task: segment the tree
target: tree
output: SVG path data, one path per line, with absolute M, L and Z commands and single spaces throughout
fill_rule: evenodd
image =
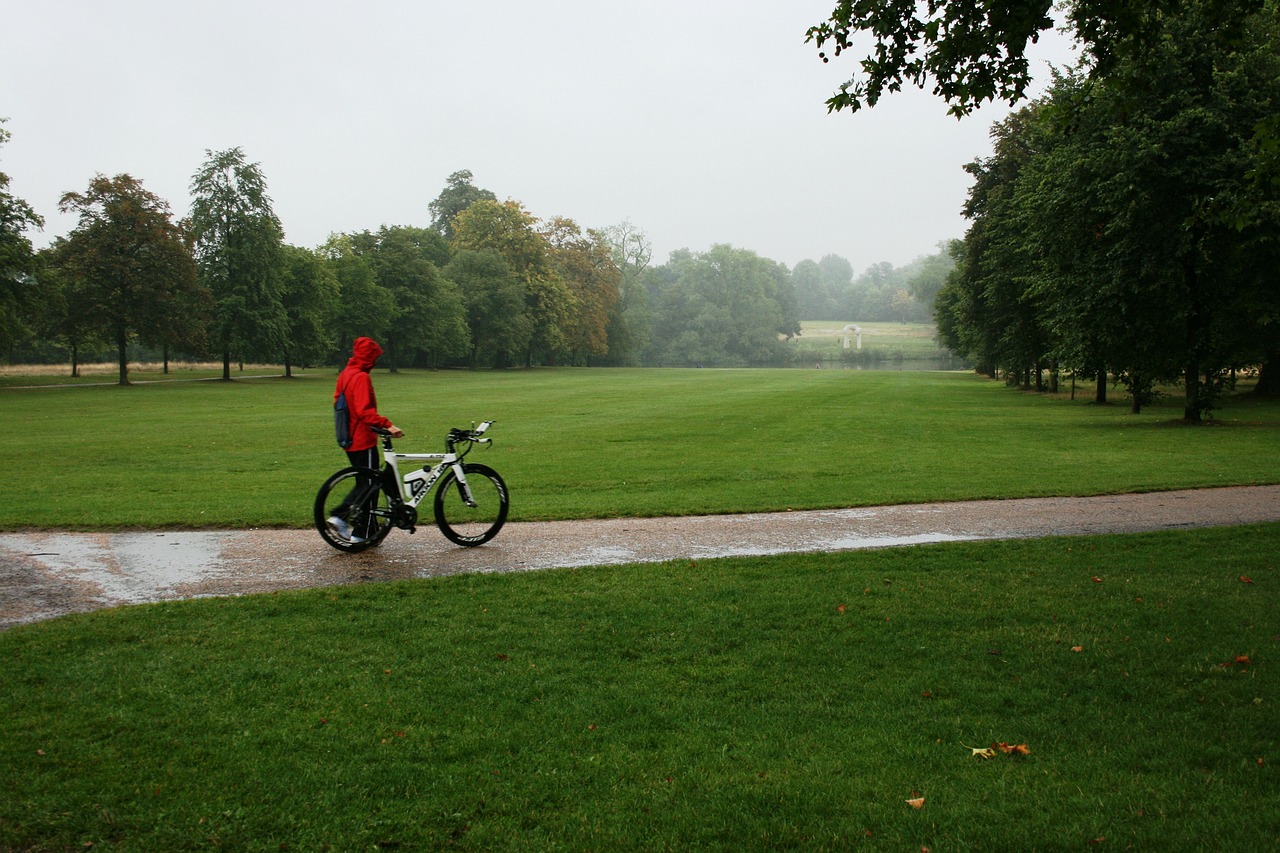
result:
M 351 235 L 333 235 L 321 249 L 339 283 L 340 295 L 334 306 L 336 313 L 328 322 L 337 343 L 333 358 L 344 360 L 350 355 L 353 341 L 361 335 L 384 340 L 397 315 L 396 296 L 378 283 L 371 258 L 357 251 Z
M 651 320 L 647 291 L 643 279 L 652 257 L 652 245 L 646 234 L 628 220 L 604 229 L 604 235 L 612 251 L 613 262 L 620 272 L 619 297 L 610 310 L 607 329 L 608 351 L 605 362 L 614 365 L 636 365 L 651 341 Z
M 41 336 L 65 346 L 70 360 L 70 376 L 79 377 L 80 353 L 83 348 L 103 343 L 103 332 L 90 304 L 87 289 L 79 278 L 67 275 L 64 270 L 68 265 L 67 240 L 59 236 L 52 246 L 44 248 L 37 254 L 38 268 L 36 279 L 40 282 L 39 317 L 37 328 Z
M 824 63 L 853 49 L 855 37 L 865 33 L 875 39 L 869 51 L 858 63 L 862 76 L 849 79 L 827 102 L 829 112 L 874 106 L 885 92 L 897 91 L 907 84 L 922 89 L 932 84 L 934 93 L 948 101 L 950 113 L 962 117 L 985 102 L 1001 99 L 1012 104 L 1024 99 L 1031 80 L 1026 50 L 1045 31 L 1056 25 L 1070 31 L 1084 50 L 1094 73 L 1104 77 L 1125 57 L 1137 56 L 1158 45 L 1158 22 L 1180 15 L 1197 0 L 1075 0 L 1065 6 L 1065 20 L 1054 22 L 1051 0 L 932 0 L 927 4 L 908 0 L 839 0 L 828 19 L 807 30 Z M 1263 0 L 1210 0 L 1202 6 L 1212 23 L 1205 36 L 1218 45 L 1233 45 L 1249 16 L 1263 7 Z
M 246 162 L 240 147 L 219 152 L 207 151 L 208 159 L 192 178 L 191 189 L 193 200 L 190 221 L 201 283 L 213 294 L 215 306 L 210 332 L 213 343 L 223 355 L 223 380 L 230 380 L 231 356 L 277 358 L 284 350 L 287 321 L 282 301 L 283 230 L 273 210 L 260 164 Z
M 581 357 L 589 362 L 591 356 L 605 356 L 609 351 L 608 330 L 611 314 L 620 297 L 622 273 L 615 262 L 612 248 L 602 231 L 582 231 L 574 221 L 561 217 L 554 217 L 543 225 L 542 233 L 548 242 L 552 266 L 570 291 L 574 308 L 565 325 L 566 346 L 574 363 Z
M 893 290 L 891 297 L 891 307 L 899 323 L 905 324 L 912 309 L 919 305 L 909 289 L 902 287 L 898 287 Z
M 952 349 L 975 362 L 981 371 L 995 376 L 1001 369 L 1027 387 L 1040 384 L 1042 367 L 1050 347 L 1049 334 L 1039 302 L 1026 296 L 1038 270 L 1035 242 L 1025 239 L 1017 191 L 1020 177 L 1034 155 L 1031 137 L 1025 130 L 1038 116 L 1033 108 L 1023 108 L 992 128 L 994 153 L 990 158 L 973 162 L 965 168 L 975 178 L 963 211 L 972 222 L 964 243 L 965 257 L 947 286 L 960 292 L 949 295 L 946 303 L 961 314 L 958 322 L 965 329 L 958 339 L 947 340 Z
M 825 291 L 821 270 L 816 262 L 810 259 L 806 259 L 799 262 L 792 270 L 792 283 L 797 296 L 799 315 L 807 319 L 835 319 L 833 304 Z
M 792 322 L 779 299 L 779 285 L 787 276 L 785 268 L 750 251 L 719 244 L 703 254 L 673 253 L 655 303 L 655 341 L 660 350 L 658 362 L 672 364 L 779 364 L 785 359 L 785 350 L 780 337 Z
M 281 282 L 281 294 L 287 328 L 283 353 L 285 376 L 292 377 L 293 364 L 303 364 L 323 360 L 333 351 L 335 343 L 329 321 L 339 311 L 340 285 L 337 275 L 321 254 L 309 249 L 286 245 L 282 249 L 284 261 Z
M 439 256 L 440 236 L 432 230 L 400 226 L 384 226 L 375 234 L 365 232 L 351 236 L 356 252 L 369 259 L 377 284 L 394 297 L 396 306 L 384 343 L 388 366 L 394 373 L 401 363 L 413 363 L 421 356 L 432 362 L 435 358 L 465 354 L 470 344 L 465 321 L 465 309 L 455 286 L 442 275 L 433 258 Z
M 8 190 L 10 179 L 4 172 L 0 172 L 0 352 L 9 353 L 17 337 L 25 315 L 35 310 L 34 255 L 31 244 L 25 235 L 26 229 L 43 227 L 43 221 L 25 201 L 12 195 Z M 6 144 L 11 134 L 0 125 L 0 146 Z M 0 124 L 6 121 L 0 117 Z
M 79 223 L 58 252 L 64 277 L 75 282 L 77 300 L 67 308 L 84 311 L 96 318 L 117 348 L 120 385 L 128 384 L 127 344 L 135 334 L 151 345 L 163 344 L 166 331 L 175 328 L 169 315 L 182 309 L 196 290 L 196 270 L 184 234 L 172 220 L 168 203 L 143 188 L 140 182 L 125 173 L 109 179 L 99 174 L 84 193 L 66 193 L 59 202 L 61 211 L 79 214 Z
M 429 210 L 432 216 L 432 227 L 445 237 L 446 241 L 453 241 L 455 234 L 453 220 L 474 203 L 481 200 L 496 201 L 496 196 L 490 191 L 475 187 L 472 183 L 473 173 L 465 169 L 454 172 L 447 178 L 445 187 L 437 197 L 429 205 Z
M 551 263 L 550 248 L 545 237 L 537 231 L 534 217 L 517 201 L 501 202 L 480 199 L 454 218 L 454 238 L 451 244 L 452 251 L 493 249 L 502 257 L 524 288 L 527 315 L 532 324 L 525 354 L 526 364 L 532 365 L 536 354 L 544 360 L 554 359 L 555 354 L 566 351 L 568 346 L 567 330 L 574 310 L 573 295 Z
M 475 367 L 485 361 L 496 369 L 511 366 L 513 354 L 526 351 L 533 324 L 528 314 L 523 283 L 512 271 L 500 253 L 493 249 L 460 249 L 443 271 L 446 278 L 455 283 L 464 305 L 471 338 L 470 364 Z
M 908 279 L 907 288 L 916 301 L 932 314 L 935 299 L 938 293 L 946 283 L 949 275 L 955 264 L 951 251 L 951 244 L 954 240 L 938 244 L 938 252 L 921 259 L 918 270 Z
M 791 285 L 795 293 L 797 315 L 809 320 L 822 320 L 833 322 L 844 320 L 870 320 L 870 316 L 863 314 L 860 299 L 853 295 L 853 266 L 848 260 L 838 255 L 830 254 L 816 262 L 808 259 L 799 262 L 791 272 Z

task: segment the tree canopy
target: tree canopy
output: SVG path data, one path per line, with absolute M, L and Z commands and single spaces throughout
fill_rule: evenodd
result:
M 474 175 L 469 169 L 456 171 L 448 176 L 445 187 L 441 192 L 428 206 L 432 219 L 432 228 L 442 235 L 446 241 L 453 239 L 455 235 L 453 222 L 457 216 L 478 200 L 497 201 L 496 195 L 490 191 L 475 187 L 472 182 Z
M 1013 104 L 1025 98 L 1031 79 L 1027 48 L 1054 26 L 1067 30 L 1084 50 L 1087 63 L 1100 74 L 1110 74 L 1116 63 L 1157 46 L 1160 22 L 1182 16 L 1189 8 L 1198 7 L 1214 24 L 1206 36 L 1216 43 L 1228 43 L 1237 38 L 1249 16 L 1261 8 L 1264 0 L 1072 0 L 1055 9 L 1051 0 L 966 0 L 839 0 L 827 19 L 809 28 L 806 38 L 816 46 L 824 63 L 852 52 L 863 53 L 863 37 L 870 37 L 871 45 L 857 62 L 858 71 L 826 102 L 830 111 L 854 111 L 875 105 L 884 94 L 910 86 L 930 90 L 947 101 L 951 113 L 961 117 L 986 102 L 1001 100 Z
M 96 319 L 103 333 L 117 348 L 120 384 L 128 384 L 127 345 L 134 334 L 153 344 L 161 344 L 190 330 L 185 323 L 202 300 L 197 288 L 195 270 L 182 233 L 173 222 L 168 203 L 143 188 L 140 182 L 125 173 L 111 178 L 98 175 L 83 193 L 65 193 L 60 202 L 61 210 L 78 214 L 79 223 L 58 254 L 63 278 L 75 283 L 76 298 L 71 318 L 78 323 L 81 315 Z
M 218 152 L 206 151 L 208 158 L 191 180 L 193 200 L 190 219 L 194 249 L 201 283 L 212 293 L 216 305 L 210 335 L 223 358 L 223 378 L 229 380 L 231 357 L 273 357 L 282 351 L 288 324 L 282 302 L 283 230 L 268 197 L 265 177 L 259 164 L 248 163 L 240 147 Z
M 36 301 L 35 284 L 32 277 L 34 270 L 34 254 L 31 242 L 25 235 L 26 230 L 43 227 L 43 219 L 37 215 L 27 202 L 12 195 L 8 190 L 10 179 L 4 172 L 0 172 L 0 352 L 8 352 L 18 335 L 21 318 L 34 310 Z M 9 131 L 0 125 L 0 147 L 10 139 Z
M 1264 165 L 1256 128 L 1273 117 L 1280 98 L 1280 60 L 1275 41 L 1277 17 L 1273 6 L 1250 18 L 1228 48 L 1215 34 L 1215 9 L 1209 5 L 1164 18 L 1146 53 L 1117 57 L 1107 78 L 1070 74 L 1059 77 L 1050 93 L 996 126 L 994 155 L 970 165 L 975 179 L 965 211 L 972 221 L 956 273 L 939 297 L 939 329 L 949 346 L 974 358 L 985 369 L 1038 377 L 1043 366 L 1059 364 L 1088 373 L 1111 374 L 1128 388 L 1138 409 L 1158 382 L 1180 379 L 1185 388 L 1185 420 L 1199 421 L 1235 368 L 1260 363 L 1273 370 L 1280 307 L 1273 284 L 1280 225 L 1272 204 L 1252 205 L 1268 197 L 1255 178 Z M 1252 216 L 1241 216 L 1241 197 L 1249 197 Z

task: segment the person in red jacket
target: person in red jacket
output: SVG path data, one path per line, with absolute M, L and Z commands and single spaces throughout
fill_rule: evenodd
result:
M 401 437 L 405 434 L 387 418 L 379 413 L 370 372 L 383 350 L 372 338 L 360 337 L 354 341 L 352 357 L 338 377 L 334 393 L 335 403 L 340 393 L 346 396 L 351 444 L 345 451 L 351 465 L 376 470 L 381 467 L 378 445 L 378 437 L 370 427 L 386 428 L 393 437 Z M 353 531 L 346 518 L 350 507 L 348 497 L 328 520 L 329 526 L 341 537 L 354 541 L 362 541 L 364 531 Z M 364 480 L 358 479 L 355 491 L 364 485 Z

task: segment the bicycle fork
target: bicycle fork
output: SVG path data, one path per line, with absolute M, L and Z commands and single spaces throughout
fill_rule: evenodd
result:
M 473 508 L 477 505 L 464 473 L 463 467 L 460 463 L 453 466 L 453 471 L 455 476 L 458 492 L 461 499 L 468 507 Z

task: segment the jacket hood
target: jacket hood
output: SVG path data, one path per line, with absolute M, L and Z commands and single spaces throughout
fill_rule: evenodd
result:
M 353 355 L 347 366 L 354 366 L 366 371 L 371 369 L 379 357 L 383 354 L 383 350 L 373 339 L 366 337 L 360 337 L 355 340 L 353 347 Z

